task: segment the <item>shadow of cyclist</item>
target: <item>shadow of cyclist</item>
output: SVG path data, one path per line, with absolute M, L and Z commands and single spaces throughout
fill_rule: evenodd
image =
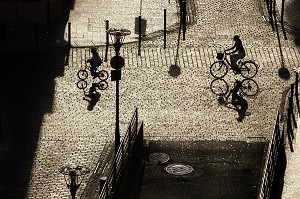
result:
M 238 122 L 242 122 L 245 116 L 250 115 L 250 114 L 248 111 L 247 113 L 248 105 L 247 101 L 243 98 L 239 92 L 240 89 L 242 85 L 242 82 L 240 81 L 236 81 L 234 88 L 231 91 L 232 104 L 236 109 L 238 111 L 239 117 L 237 119 Z
M 94 107 L 97 103 L 99 101 L 100 97 L 101 96 L 99 92 L 96 91 L 97 84 L 96 83 L 92 83 L 92 85 L 89 90 L 88 95 L 87 93 L 83 99 L 89 102 L 87 109 L 87 110 L 92 111 Z

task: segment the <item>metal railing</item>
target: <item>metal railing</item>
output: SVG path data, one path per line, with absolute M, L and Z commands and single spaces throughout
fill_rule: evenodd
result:
M 294 130 L 297 126 L 296 118 L 300 113 L 299 99 L 298 86 L 299 77 L 298 72 L 296 72 L 295 83 L 292 83 L 290 89 L 290 94 L 288 98 L 286 111 L 280 114 L 278 111 L 276 121 L 273 132 L 272 137 L 270 141 L 266 152 L 265 161 L 261 172 L 261 176 L 260 185 L 258 189 L 257 199 L 270 199 L 271 195 L 274 190 L 272 191 L 275 169 L 280 165 L 284 164 L 284 160 L 286 163 L 286 157 L 280 159 L 278 154 L 285 153 L 285 141 L 287 140 L 291 152 L 294 152 L 293 145 L 293 140 L 295 139 Z M 281 123 L 280 117 L 284 118 L 282 127 L 280 129 L 280 121 Z M 296 116 L 295 112 L 299 113 Z M 276 172 L 283 172 L 285 171 L 278 171 Z
M 100 192 L 97 198 L 99 199 L 103 199 L 107 198 L 110 194 L 115 192 L 117 187 L 120 180 L 121 175 L 126 165 L 128 158 L 129 155 L 136 139 L 139 134 L 143 134 L 143 122 L 141 125 L 139 131 L 138 130 L 138 109 L 136 108 L 134 113 L 131 119 L 126 133 L 123 139 L 122 138 L 121 144 L 115 157 L 113 163 L 106 180 L 100 188 Z
M 272 136 L 271 140 L 269 142 L 268 147 L 266 152 L 265 161 L 263 165 L 261 177 L 260 185 L 258 189 L 258 194 L 257 198 L 260 199 L 266 199 L 270 197 L 270 193 L 274 176 L 274 173 L 278 155 L 278 150 L 280 143 L 280 130 L 279 121 L 280 123 L 279 117 L 280 119 L 279 113 L 277 113 L 277 117 Z

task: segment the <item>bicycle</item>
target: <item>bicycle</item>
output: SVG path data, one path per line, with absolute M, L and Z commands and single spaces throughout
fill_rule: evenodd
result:
M 77 74 L 77 75 L 80 80 L 84 80 L 87 79 L 88 75 L 88 71 L 87 69 L 92 67 L 88 65 L 88 63 L 87 61 L 84 68 L 79 70 Z M 101 80 L 107 80 L 108 78 L 108 72 L 104 70 L 98 70 L 98 67 L 95 72 L 95 74 L 93 74 L 93 78 L 99 78 Z
M 237 69 L 233 68 L 228 60 L 225 52 L 221 53 L 217 53 L 217 57 L 218 61 L 216 61 L 211 65 L 210 70 L 211 75 L 216 78 L 222 78 L 227 74 L 229 69 L 230 69 L 236 74 L 240 74 L 245 78 L 252 78 L 257 74 L 258 70 L 258 66 L 255 62 L 250 60 L 246 61 L 244 61 L 241 59 L 237 61 Z
M 243 79 L 241 88 L 240 89 L 241 94 L 250 97 L 252 97 L 257 95 L 259 91 L 259 87 L 257 83 L 252 79 L 248 78 L 244 79 Z M 229 87 L 227 83 L 224 79 L 219 78 L 213 80 L 210 85 L 210 88 L 213 93 L 219 96 L 224 96 L 228 93 L 229 89 Z

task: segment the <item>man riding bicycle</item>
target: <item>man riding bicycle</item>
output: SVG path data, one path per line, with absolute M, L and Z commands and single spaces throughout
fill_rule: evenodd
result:
M 94 79 L 97 75 L 96 71 L 97 69 L 103 62 L 98 53 L 96 48 L 91 48 L 92 58 L 87 60 L 86 62 L 89 62 L 91 66 L 90 69 L 91 74 L 93 77 Z
M 243 48 L 242 42 L 237 34 L 233 38 L 234 42 L 235 40 L 234 46 L 224 51 L 226 54 L 230 54 L 230 60 L 232 68 L 236 71 L 238 70 L 236 61 L 237 62 L 240 59 L 244 58 L 246 54 L 245 53 L 244 46 Z M 226 53 L 228 51 L 232 51 L 228 53 Z

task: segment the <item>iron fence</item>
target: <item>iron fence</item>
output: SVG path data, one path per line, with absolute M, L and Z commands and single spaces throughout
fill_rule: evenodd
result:
M 110 194 L 114 194 L 118 185 L 119 181 L 127 162 L 133 146 L 138 136 L 143 134 L 143 122 L 140 126 L 139 132 L 138 129 L 138 109 L 136 108 L 133 115 L 131 119 L 126 133 L 116 154 L 111 168 L 107 177 L 105 181 L 101 186 L 100 188 L 100 192 L 97 198 L 99 199 L 103 199 L 108 198 Z M 143 139 L 143 136 L 139 136 L 142 137 Z

